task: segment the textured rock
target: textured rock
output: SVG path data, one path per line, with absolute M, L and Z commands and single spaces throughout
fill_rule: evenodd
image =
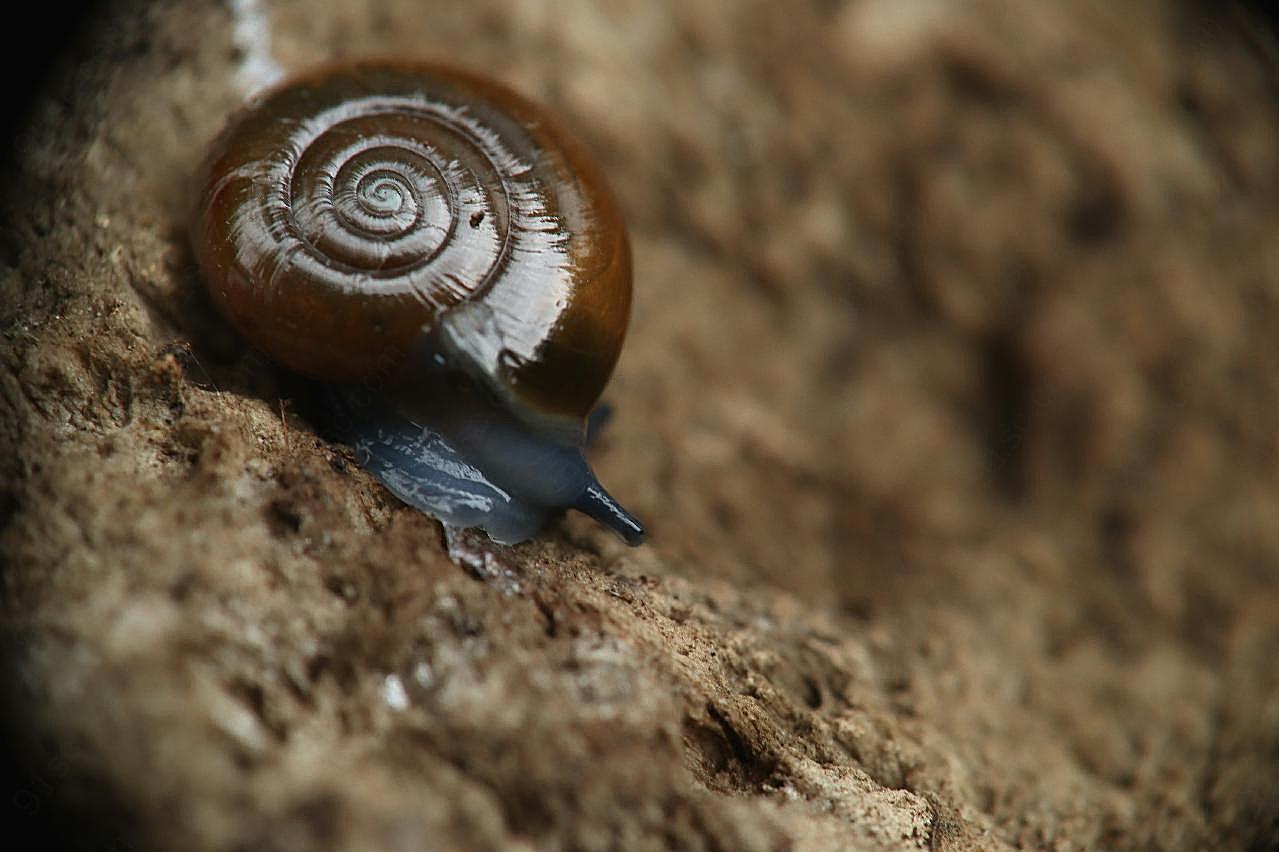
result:
M 13 806 L 90 814 L 94 844 L 182 849 L 661 848 L 1260 848 L 1279 844 L 1279 206 L 1279 127 L 1270 41 L 1206 4 L 899 0 L 834 3 L 440 3 L 359 0 L 337 5 L 273 3 L 255 31 L 249 2 L 111 5 L 39 99 L 0 191 L 0 442 L 2 598 L 11 736 L 31 768 Z M 552 106 L 586 137 L 608 169 L 632 224 L 638 274 L 634 326 L 610 395 L 619 410 L 594 458 L 603 479 L 650 523 L 652 544 L 634 552 L 572 517 L 522 547 L 500 548 L 403 508 L 310 425 L 301 388 L 252 354 L 210 310 L 183 237 L 191 176 L 203 148 L 248 88 L 274 71 L 368 53 L 444 58 L 489 72 Z

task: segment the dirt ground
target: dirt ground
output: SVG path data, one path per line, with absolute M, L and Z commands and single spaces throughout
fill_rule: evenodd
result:
M 11 743 L 29 768 L 4 817 L 6 827 L 39 814 L 81 827 L 93 848 L 132 849 L 1258 849 L 1279 847 L 1279 55 L 1255 25 L 1211 3 L 996 0 L 498 2 L 274 2 L 216 3 L 109 4 L 39 98 L 0 188 L 0 608 Z M 637 278 L 632 333 L 607 396 L 618 412 L 592 457 L 604 483 L 650 524 L 650 544 L 632 551 L 580 517 L 507 549 L 400 506 L 306 417 L 305 388 L 261 360 L 211 311 L 184 239 L 194 171 L 205 146 L 263 71 L 367 54 L 438 58 L 485 71 L 548 104 L 587 139 L 608 171 L 631 223 Z

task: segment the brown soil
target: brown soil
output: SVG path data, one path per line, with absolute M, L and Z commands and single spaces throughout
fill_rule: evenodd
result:
M 650 523 L 651 544 L 631 551 L 580 518 L 510 550 L 466 534 L 449 550 L 438 523 L 398 504 L 306 419 L 298 386 L 251 353 L 209 308 L 182 230 L 200 153 L 241 97 L 229 6 L 186 1 L 112 5 L 40 99 L 0 189 L 0 554 L 12 725 L 34 779 L 14 802 L 91 813 L 99 845 L 184 849 L 424 849 L 1264 848 L 1279 845 L 1279 93 L 1270 41 L 1212 4 L 1083 0 L 599 3 L 277 2 L 269 8 L 274 55 L 287 70 L 365 53 L 440 58 L 485 71 L 546 102 L 584 135 L 608 169 L 632 225 L 638 281 L 632 334 L 608 396 L 619 411 L 593 458 L 604 482 Z

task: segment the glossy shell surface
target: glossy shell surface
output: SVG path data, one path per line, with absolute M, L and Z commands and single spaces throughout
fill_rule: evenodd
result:
M 424 335 L 436 335 L 439 351 L 506 401 L 515 415 L 551 433 L 578 434 L 617 361 L 628 323 L 631 297 L 630 251 L 618 206 L 580 142 L 531 102 L 500 85 L 442 65 L 378 63 L 321 69 L 255 99 L 233 119 L 214 147 L 204 171 L 192 242 L 215 302 L 244 336 L 273 360 L 311 377 L 344 382 L 395 377 L 412 368 Z

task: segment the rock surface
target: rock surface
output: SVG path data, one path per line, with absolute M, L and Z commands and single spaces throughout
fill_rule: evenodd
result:
M 1279 844 L 1279 166 L 1276 55 L 1269 39 L 1209 3 L 892 0 L 808 3 L 385 2 L 256 2 L 110 5 L 39 99 L 0 189 L 0 545 L 10 732 L 31 769 L 10 808 L 76 813 L 96 848 L 267 849 L 560 849 L 1263 848 Z M 631 551 L 574 517 L 527 544 L 505 549 L 401 507 L 305 418 L 296 384 L 260 360 L 210 310 L 184 239 L 191 172 L 222 120 L 264 78 L 335 57 L 371 54 L 443 58 L 490 73 L 548 104 L 584 135 L 608 170 L 632 225 L 638 289 L 631 337 L 608 396 L 619 411 L 593 458 L 604 481 L 650 523 L 651 545 Z

